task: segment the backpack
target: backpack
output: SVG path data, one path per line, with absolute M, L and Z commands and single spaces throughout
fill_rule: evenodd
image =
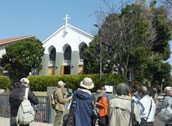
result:
M 55 90 L 50 96 L 50 103 L 53 109 L 55 109 L 56 105 L 55 98 L 54 100 L 54 96 Z
M 26 88 L 25 90 L 25 94 L 23 100 L 20 105 L 18 111 L 16 119 L 17 124 L 25 124 L 23 125 L 30 124 L 33 120 L 34 122 L 35 113 L 33 108 L 29 100 L 28 101 L 28 96 L 29 88 Z
M 163 121 L 167 122 L 172 120 L 172 110 L 170 105 L 169 105 L 165 108 L 161 109 L 161 110 L 158 114 L 159 119 Z

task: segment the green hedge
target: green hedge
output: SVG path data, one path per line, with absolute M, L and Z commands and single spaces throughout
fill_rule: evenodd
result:
M 10 81 L 9 77 L 5 76 L 0 76 L 0 88 L 5 89 L 7 89 L 10 85 L 11 81 Z
M 75 90 L 79 87 L 80 82 L 85 78 L 83 77 L 88 77 L 92 78 L 93 82 L 95 85 L 94 91 L 101 87 L 102 86 L 106 84 L 107 85 L 113 85 L 115 88 L 117 84 L 121 82 L 126 82 L 127 80 L 124 76 L 116 74 L 110 74 L 102 75 L 101 77 L 97 74 L 86 74 L 88 75 L 83 74 L 81 75 L 46 75 L 32 76 L 28 76 L 28 78 L 30 81 L 30 86 L 32 90 L 37 91 L 45 91 L 47 90 L 47 86 L 57 86 L 57 82 L 61 80 L 65 82 L 66 83 L 66 87 Z

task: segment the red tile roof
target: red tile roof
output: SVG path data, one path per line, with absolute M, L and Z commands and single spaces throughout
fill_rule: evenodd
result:
M 0 45 L 5 44 L 19 40 L 20 40 L 28 38 L 33 38 L 33 37 L 37 38 L 33 35 L 30 35 L 26 36 L 22 36 L 14 38 L 11 38 L 0 40 Z

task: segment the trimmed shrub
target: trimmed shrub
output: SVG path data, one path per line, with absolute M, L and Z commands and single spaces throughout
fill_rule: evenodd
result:
M 117 74 L 106 74 L 101 76 L 97 74 L 83 74 L 81 75 L 46 75 L 32 76 L 28 76 L 28 78 L 30 81 L 30 86 L 32 90 L 37 91 L 46 91 L 48 86 L 57 86 L 57 82 L 61 80 L 65 82 L 66 83 L 66 87 L 75 90 L 78 88 L 79 88 L 80 83 L 85 77 L 89 77 L 92 78 L 93 82 L 95 85 L 94 89 L 92 90 L 94 91 L 103 86 L 106 84 L 107 85 L 113 85 L 115 88 L 117 84 L 121 82 L 127 82 L 127 80 L 124 76 Z
M 0 76 L 0 88 L 5 89 L 7 89 L 10 85 L 11 81 L 10 81 L 9 77 L 5 76 Z

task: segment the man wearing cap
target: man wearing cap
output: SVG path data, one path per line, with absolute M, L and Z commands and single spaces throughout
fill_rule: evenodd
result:
M 161 109 L 166 108 L 170 105 L 172 108 L 172 87 L 171 86 L 167 86 L 166 88 L 165 86 L 164 92 L 166 96 L 165 95 L 164 100 L 162 104 Z M 165 122 L 165 126 L 172 126 L 172 120 L 168 122 Z
M 98 99 L 96 103 L 96 104 L 98 108 L 99 122 L 98 121 L 99 125 L 100 126 L 107 126 L 108 124 L 108 118 L 107 114 L 108 102 L 106 97 L 105 96 L 105 88 L 101 88 L 101 91 L 99 88 L 99 91 L 98 89 L 96 93 L 98 98 Z
M 56 91 L 54 93 L 54 99 L 56 104 L 55 107 L 56 114 L 54 122 L 54 126 L 62 126 L 63 117 L 63 113 L 65 110 L 65 103 L 69 101 L 72 97 L 66 98 L 63 93 L 64 87 L 66 84 L 62 81 L 58 81 L 58 85 L 57 85 L 58 87 Z
M 76 101 L 75 109 L 74 112 L 75 122 L 75 126 L 92 126 L 92 122 L 93 108 L 92 102 L 93 98 L 91 93 L 90 90 L 94 88 L 94 83 L 93 83 L 91 78 L 85 77 L 87 78 L 84 78 L 80 83 L 80 87 L 82 87 L 78 89 L 74 92 L 74 96 L 72 97 L 75 97 Z
M 23 98 L 25 93 L 25 89 L 29 87 L 29 80 L 26 78 L 22 78 L 20 81 L 20 85 L 12 90 L 9 96 L 10 108 L 10 110 L 11 114 L 10 112 L 11 117 L 10 122 L 10 126 L 17 126 L 16 122 L 16 118 L 18 110 L 20 105 L 23 100 Z M 28 95 L 28 100 L 30 100 L 31 104 L 36 105 L 37 105 L 39 101 L 38 100 L 36 96 L 30 91 L 32 90 L 29 90 Z M 27 125 L 19 125 L 22 126 L 29 126 L 29 124 Z

